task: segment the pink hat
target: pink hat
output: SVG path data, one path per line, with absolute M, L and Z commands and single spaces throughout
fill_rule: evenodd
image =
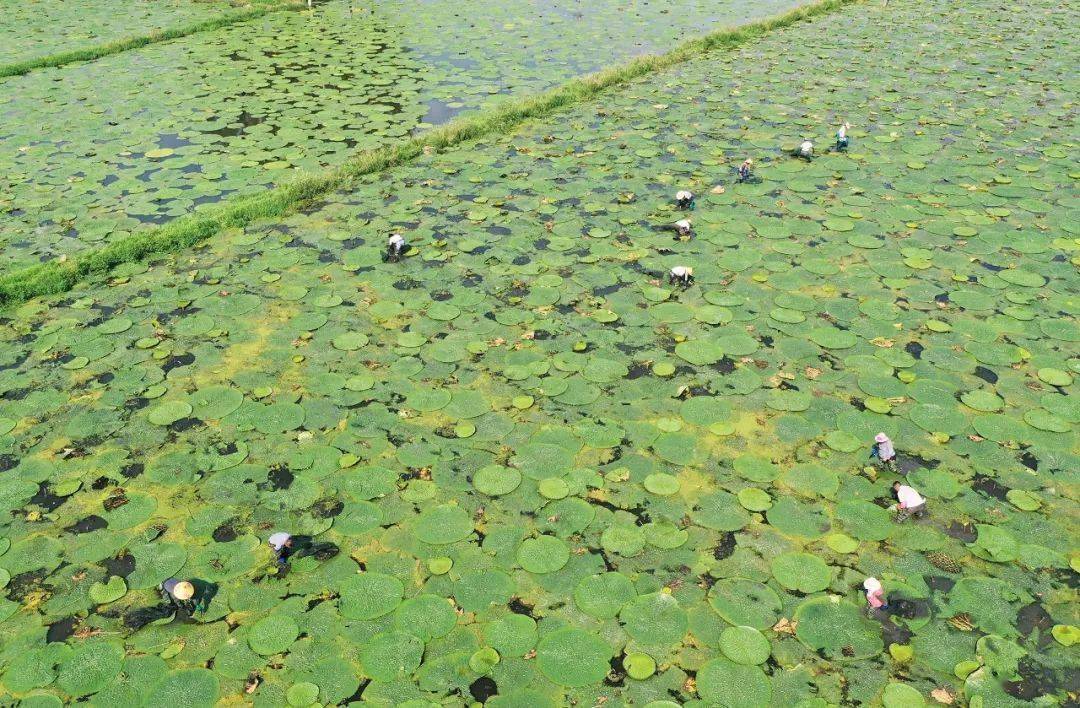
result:
M 875 436 L 875 441 L 879 443 L 887 442 L 889 439 L 885 433 L 881 432 Z

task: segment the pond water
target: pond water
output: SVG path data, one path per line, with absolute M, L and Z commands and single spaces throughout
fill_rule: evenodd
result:
M 543 90 L 572 77 L 643 52 L 662 50 L 679 40 L 717 26 L 753 19 L 791 7 L 791 0 L 726 4 L 689 0 L 674 10 L 667 2 L 497 2 L 493 0 L 361 3 L 331 0 L 310 13 L 286 12 L 79 65 L 40 71 L 0 83 L 0 208 L 7 216 L 0 225 L 0 271 L 123 236 L 148 223 L 160 223 L 236 193 L 249 193 L 290 177 L 296 169 L 313 170 L 339 162 L 355 150 L 380 146 L 501 96 Z
M 365 179 L 288 218 L 252 224 L 192 250 L 125 265 L 68 293 L 27 303 L 0 317 L 0 677 L 17 700 L 37 692 L 104 705 L 230 704 L 254 672 L 256 705 L 446 703 L 494 695 L 488 705 L 728 705 L 736 685 L 741 706 L 923 705 L 932 691 L 1004 708 L 1067 702 L 1075 677 L 1075 604 L 1080 373 L 1073 152 L 1058 126 L 1075 121 L 1072 14 L 1053 0 L 926 3 L 860 4 L 725 53 L 699 58 L 553 116 Z M 162 617 L 155 585 L 173 575 L 220 587 L 195 620 L 140 626 Z M 280 529 L 330 546 L 278 573 L 266 539 Z M 886 508 L 900 478 L 928 497 L 928 517 L 897 524 Z M 883 430 L 903 456 L 898 470 L 870 465 L 869 444 Z M 861 583 L 878 576 L 893 607 L 867 617 Z M 381 261 L 387 235 L 398 230 L 413 249 L 397 264 Z M 658 227 L 690 217 L 696 235 L 684 242 Z M 829 148 L 840 118 L 853 123 L 847 152 Z M 685 289 L 666 278 L 673 265 L 694 267 L 695 282 Z M 754 157 L 757 181 L 735 185 L 734 165 Z M 807 163 L 787 151 L 809 137 L 820 152 Z M 676 209 L 677 189 L 697 194 L 693 211 Z
M 132 36 L 144 35 L 156 30 L 206 20 L 232 8 L 226 0 L 52 0 L 12 0 L 3 4 L 4 15 L 0 22 L 0 65 L 24 61 L 63 52 L 85 49 Z

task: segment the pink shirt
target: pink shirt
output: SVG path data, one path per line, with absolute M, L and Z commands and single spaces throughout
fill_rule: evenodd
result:
M 909 486 L 901 485 L 897 490 L 897 495 L 899 502 L 900 509 L 907 509 L 915 507 L 925 503 L 925 499 Z
M 883 589 L 880 587 L 872 591 L 868 591 L 866 595 L 867 600 L 871 608 L 879 608 L 885 604 Z

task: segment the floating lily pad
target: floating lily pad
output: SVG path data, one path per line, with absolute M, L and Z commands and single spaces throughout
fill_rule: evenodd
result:
M 554 683 L 562 686 L 575 687 L 588 685 L 599 681 L 607 674 L 612 653 L 611 647 L 599 636 L 576 628 L 564 628 L 551 633 L 541 640 L 537 648 L 537 660 L 539 669 L 544 676 Z

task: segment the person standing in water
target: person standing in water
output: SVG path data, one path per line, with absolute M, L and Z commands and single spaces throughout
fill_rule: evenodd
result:
M 406 246 L 405 241 L 402 235 L 395 233 L 388 238 L 386 252 L 384 256 L 384 261 L 394 263 L 398 262 L 402 256 Z
M 693 193 L 688 190 L 679 190 L 676 195 L 676 207 L 683 210 L 693 210 L 695 206 L 694 197 Z
M 927 514 L 926 504 L 926 500 L 912 487 L 904 485 L 898 481 L 893 484 L 894 491 L 898 500 L 896 507 L 896 522 L 902 522 L 913 516 L 918 519 L 923 517 Z
M 679 283 L 685 288 L 690 286 L 694 282 L 693 272 L 693 268 L 684 266 L 674 266 L 669 273 L 669 284 Z
M 814 147 L 812 141 L 808 140 L 804 140 L 796 150 L 795 156 L 800 158 L 808 162 L 812 161 Z
M 285 532 L 276 532 L 269 537 L 268 544 L 275 554 L 275 560 L 279 568 L 286 565 L 293 550 L 294 543 L 291 535 Z
M 896 453 L 891 439 L 884 432 L 879 432 L 875 437 L 875 441 L 871 448 L 870 459 L 876 458 L 891 469 L 895 468 Z
M 836 143 L 835 150 L 841 152 L 846 151 L 849 145 L 849 140 L 847 132 L 850 128 L 850 126 L 846 121 L 839 126 L 836 135 Z
M 752 176 L 752 171 L 753 161 L 748 158 L 737 168 L 738 175 L 737 182 L 742 183 L 748 182 Z
M 889 606 L 881 584 L 879 580 L 873 577 L 869 577 L 864 580 L 863 586 L 867 602 L 867 611 L 868 615 L 872 615 L 876 610 L 887 610 Z

